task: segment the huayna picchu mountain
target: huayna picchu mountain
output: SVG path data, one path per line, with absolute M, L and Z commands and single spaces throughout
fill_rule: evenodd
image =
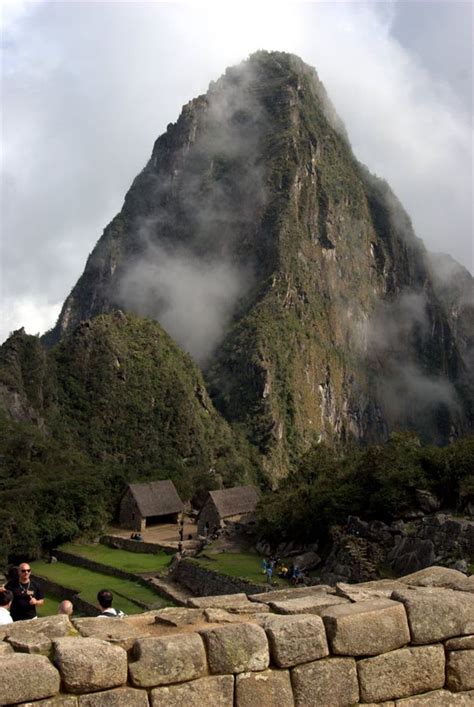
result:
M 229 69 L 205 94 L 187 103 L 180 116 L 155 143 L 150 160 L 132 184 L 119 214 L 111 221 L 89 257 L 84 272 L 64 304 L 56 327 L 42 339 L 53 352 L 57 370 L 65 346 L 69 347 L 70 376 L 75 376 L 74 348 L 81 345 L 86 320 L 94 328 L 116 309 L 159 321 L 170 337 L 201 366 L 213 405 L 235 429 L 242 430 L 261 457 L 268 481 L 275 485 L 304 451 L 321 440 L 334 444 L 381 441 L 397 428 L 413 429 L 425 440 L 442 443 L 473 429 L 473 279 L 460 265 L 463 290 L 451 287 L 439 274 L 421 241 L 415 235 L 409 218 L 385 181 L 371 175 L 352 153 L 348 137 L 315 71 L 291 54 L 260 51 L 238 66 Z M 127 378 L 120 380 L 116 349 L 111 345 L 110 361 L 102 361 L 113 386 L 128 387 Z M 142 340 L 151 325 L 144 319 L 133 319 L 137 344 L 145 356 L 152 355 Z M 98 395 L 79 414 L 89 416 L 104 398 Z M 165 422 L 158 414 L 153 420 L 157 436 L 163 435 Z M 134 405 L 120 415 L 130 415 L 130 428 L 138 428 Z M 112 421 L 117 409 L 112 391 L 108 415 Z M 75 396 L 68 394 L 67 413 L 74 415 Z M 97 444 L 110 446 L 106 432 L 100 430 Z M 92 385 L 87 376 L 75 382 L 78 388 Z M 30 395 L 27 404 L 41 414 Z M 137 431 L 136 445 L 147 443 Z M 120 330 L 116 330 L 116 347 L 120 350 Z M 175 347 L 168 357 L 184 355 Z M 202 400 L 209 400 L 202 382 Z M 179 386 L 181 371 L 174 371 Z

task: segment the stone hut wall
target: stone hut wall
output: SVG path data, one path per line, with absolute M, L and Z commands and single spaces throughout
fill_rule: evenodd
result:
M 145 521 L 142 517 L 132 493 L 128 488 L 120 501 L 119 518 L 119 522 L 121 527 L 135 531 L 141 531 L 145 529 Z
M 198 535 L 204 536 L 213 532 L 214 528 L 221 528 L 221 518 L 215 505 L 212 499 L 209 497 L 200 511 L 197 520 L 197 529 Z M 206 527 L 206 523 L 208 523 L 208 533 Z
M 68 707 L 105 707 L 112 704 L 139 707 L 194 705 L 230 707 L 295 707 L 339 707 L 355 705 L 406 707 L 474 704 L 474 596 L 472 583 L 463 590 L 379 582 L 363 587 L 340 587 L 337 594 L 328 587 L 260 594 L 249 599 L 244 595 L 190 599 L 190 609 L 164 609 L 144 616 L 175 628 L 176 633 L 154 637 L 137 634 L 137 625 L 122 619 L 81 619 L 73 621 L 77 634 L 66 617 L 54 617 L 0 627 L 0 703 L 28 705 L 33 701 L 46 700 L 41 704 Z

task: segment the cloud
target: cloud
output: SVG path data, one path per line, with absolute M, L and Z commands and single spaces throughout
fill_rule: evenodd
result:
M 178 115 L 183 104 L 200 93 L 228 67 L 260 48 L 293 51 L 315 66 L 348 130 L 356 155 L 390 184 L 412 217 L 416 232 L 432 250 L 446 250 L 472 270 L 472 150 L 470 117 L 442 75 L 443 63 L 430 70 L 435 53 L 429 37 L 442 41 L 434 21 L 427 22 L 417 13 L 417 28 L 424 41 L 416 52 L 402 31 L 410 23 L 409 9 L 396 3 L 245 3 L 239 4 L 43 2 L 21 3 L 12 15 L 3 15 L 2 138 L 2 311 L 11 321 L 0 333 L 1 339 L 25 322 L 12 323 L 13 312 L 22 315 L 21 301 L 37 308 L 38 320 L 66 296 L 83 269 L 87 257 L 103 229 L 120 208 L 126 191 L 147 160 L 154 141 Z M 456 4 L 457 19 L 442 37 L 449 79 L 460 62 L 469 63 L 466 44 L 455 45 L 461 2 Z M 448 3 L 435 3 L 429 11 L 436 14 L 438 4 L 449 16 Z M 468 23 L 469 4 L 462 3 Z

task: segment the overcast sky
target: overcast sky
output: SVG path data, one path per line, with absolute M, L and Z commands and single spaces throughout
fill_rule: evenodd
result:
M 52 2 L 8 2 L 1 7 L 2 48 L 1 280 L 0 342 L 21 325 L 30 333 L 42 333 L 53 325 L 63 301 L 82 272 L 87 257 L 109 221 L 121 207 L 126 190 L 148 159 L 155 139 L 177 118 L 184 103 L 207 90 L 209 82 L 257 49 L 292 51 L 316 68 L 348 130 L 356 156 L 392 186 L 412 218 L 417 233 L 430 250 L 448 252 L 473 272 L 472 175 L 472 3 L 455 1 L 369 2 L 258 2 L 220 3 Z

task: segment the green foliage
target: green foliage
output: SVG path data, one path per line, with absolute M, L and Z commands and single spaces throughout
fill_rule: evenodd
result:
M 264 495 L 258 507 L 259 529 L 263 536 L 274 541 L 285 539 L 309 541 L 317 538 L 326 538 L 331 526 L 344 523 L 349 513 L 371 519 L 391 520 L 416 507 L 415 489 L 428 489 L 436 493 L 443 506 L 458 511 L 474 498 L 474 436 L 463 438 L 444 448 L 423 447 L 413 433 L 398 433 L 393 435 L 385 445 L 375 445 L 346 452 L 338 456 L 334 451 L 322 446 L 315 447 L 301 462 L 298 468 L 278 490 Z
M 0 508 L 9 509 L 0 512 L 3 560 L 38 556 L 44 547 L 50 548 L 79 536 L 92 537 L 98 534 L 116 512 L 118 500 L 127 482 L 171 478 L 183 498 L 202 497 L 205 492 L 222 484 L 248 483 L 255 480 L 259 463 L 241 431 L 233 431 L 215 410 L 207 394 L 201 375 L 188 355 L 183 354 L 156 322 L 115 313 L 85 323 L 46 353 L 38 339 L 17 331 L 0 350 L 0 382 L 8 392 L 5 405 L 10 414 L 0 411 Z

